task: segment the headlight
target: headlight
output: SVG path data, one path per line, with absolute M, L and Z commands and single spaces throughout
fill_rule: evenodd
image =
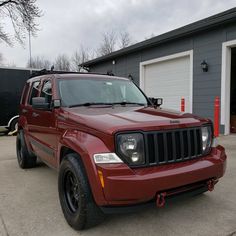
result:
M 201 128 L 202 138 L 202 148 L 203 154 L 204 154 L 208 153 L 211 147 L 212 143 L 212 130 L 210 126 L 206 126 Z
M 117 151 L 119 155 L 131 165 L 138 165 L 143 164 L 145 163 L 144 146 L 144 142 L 143 135 L 140 133 L 133 133 L 129 134 L 121 134 L 117 135 L 117 140 L 116 138 L 117 146 Z

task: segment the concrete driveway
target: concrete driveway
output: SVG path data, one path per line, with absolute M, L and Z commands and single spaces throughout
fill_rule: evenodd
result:
M 77 232 L 70 228 L 65 221 L 59 203 L 57 189 L 57 173 L 44 165 L 40 165 L 36 168 L 28 170 L 23 170 L 19 168 L 16 160 L 15 147 L 15 137 L 0 136 L 0 235 L 20 236 L 21 235 L 27 236 L 40 235 L 44 236 L 63 235 L 100 235 L 104 236 L 119 235 L 182 235 L 198 235 L 217 236 L 236 235 L 236 136 L 221 137 L 219 142 L 227 148 L 228 158 L 228 165 L 227 172 L 223 179 L 218 183 L 214 191 L 189 199 L 172 202 L 162 209 L 150 209 L 134 214 L 108 216 L 104 223 L 94 228 L 81 232 Z

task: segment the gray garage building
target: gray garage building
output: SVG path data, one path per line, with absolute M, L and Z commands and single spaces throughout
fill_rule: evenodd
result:
M 111 72 L 116 75 L 125 77 L 129 77 L 145 91 L 148 96 L 164 98 L 164 102 L 163 107 L 180 110 L 180 101 L 183 96 L 186 101 L 186 111 L 194 113 L 198 115 L 213 119 L 214 113 L 214 100 L 216 96 L 219 96 L 221 102 L 220 115 L 220 125 L 221 133 L 228 134 L 233 131 L 236 121 L 236 16 L 236 7 L 229 10 L 169 32 L 144 41 L 96 59 L 87 62 L 83 64 L 93 72 L 99 72 L 104 73 Z

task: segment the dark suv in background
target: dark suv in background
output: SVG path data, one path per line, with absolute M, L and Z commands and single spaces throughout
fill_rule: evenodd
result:
M 38 158 L 59 172 L 58 183 L 58 188 L 61 206 L 67 222 L 75 229 L 81 229 L 95 225 L 104 217 L 104 213 L 111 213 L 127 211 L 149 204 L 155 203 L 158 207 L 164 206 L 166 200 L 174 196 L 187 194 L 194 195 L 213 189 L 215 185 L 224 174 L 226 166 L 226 156 L 224 148 L 216 143 L 213 133 L 212 123 L 209 119 L 200 118 L 194 115 L 181 113 L 160 108 L 157 103 L 153 104 L 137 86 L 129 79 L 112 76 L 94 74 L 56 73 L 44 71 L 41 75 L 35 76 L 28 80 L 23 91 L 20 107 L 19 129 L 17 137 L 17 158 L 21 168 L 30 168 L 35 166 Z

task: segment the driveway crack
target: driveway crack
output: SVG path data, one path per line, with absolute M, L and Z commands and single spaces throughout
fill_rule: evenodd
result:
M 1 214 L 0 213 L 0 218 L 5 231 L 5 232 L 7 236 L 11 236 L 10 235 L 8 231 L 5 223 L 3 218 Z

